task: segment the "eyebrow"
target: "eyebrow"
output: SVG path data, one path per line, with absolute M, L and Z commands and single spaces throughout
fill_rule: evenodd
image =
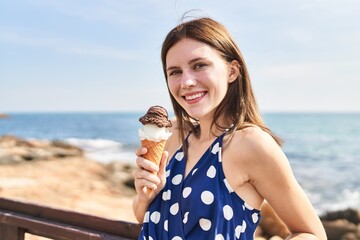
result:
M 205 58 L 199 57 L 197 58 L 191 59 L 188 63 L 188 65 L 194 64 L 193 63 L 201 60 L 205 60 Z M 167 68 L 166 71 L 172 70 L 174 69 L 178 69 L 178 67 L 176 66 L 171 66 Z

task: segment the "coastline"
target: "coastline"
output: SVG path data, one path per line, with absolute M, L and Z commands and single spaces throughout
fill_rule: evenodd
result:
M 84 156 L 84 152 L 77 147 L 57 141 L 26 140 L 12 136 L 0 136 L 0 197 L 23 200 L 52 207 L 70 210 L 112 219 L 136 222 L 132 209 L 132 200 L 135 195 L 132 173 L 134 169 L 134 164 L 126 164 L 118 161 L 109 163 L 100 163 Z M 360 239 L 360 209 L 345 209 L 340 211 L 328 212 L 321 217 L 324 225 L 329 235 L 329 239 Z M 269 239 L 275 236 L 285 237 L 287 233 L 286 227 L 283 226 L 269 206 L 264 205 L 262 212 L 262 221 L 257 232 L 257 239 Z
M 107 218 L 134 222 L 136 221 L 131 209 L 132 198 L 135 192 L 124 184 L 116 183 L 116 177 L 111 166 L 106 166 L 91 160 L 77 157 L 70 157 L 66 159 L 54 159 L 47 161 L 26 162 L 21 164 L 0 166 L 0 197 L 15 199 L 43 204 L 52 207 L 80 212 Z

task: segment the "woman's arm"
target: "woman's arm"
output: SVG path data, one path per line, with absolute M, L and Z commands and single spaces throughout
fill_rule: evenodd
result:
M 320 220 L 305 193 L 296 180 L 294 176 L 288 160 L 283 152 L 270 135 L 258 128 L 252 126 L 248 131 L 245 143 L 249 151 L 250 163 L 249 176 L 256 189 L 263 198 L 271 205 L 274 210 L 290 230 L 292 234 L 286 239 L 327 239 L 325 231 Z
M 134 180 L 135 189 L 137 194 L 133 201 L 133 211 L 135 216 L 139 223 L 142 223 L 145 213 L 148 207 L 153 200 L 165 185 L 166 179 L 165 169 L 167 164 L 168 152 L 164 151 L 160 162 L 160 166 L 158 166 L 154 163 L 148 160 L 141 157 L 142 155 L 146 153 L 146 148 L 140 147 L 136 152 L 137 157 L 136 163 L 138 167 L 134 173 Z M 147 188 L 152 189 L 150 196 L 146 190 Z

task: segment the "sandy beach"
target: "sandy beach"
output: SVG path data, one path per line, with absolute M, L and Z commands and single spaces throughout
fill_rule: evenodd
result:
M 131 202 L 134 195 L 133 189 L 127 187 L 123 184 L 115 182 L 116 176 L 111 166 L 106 166 L 90 160 L 78 157 L 63 159 L 56 159 L 48 161 L 26 162 L 22 164 L 0 166 L 0 196 L 3 197 L 23 200 L 42 204 L 53 207 L 73 210 L 98 216 L 129 221 L 135 221 L 131 208 Z

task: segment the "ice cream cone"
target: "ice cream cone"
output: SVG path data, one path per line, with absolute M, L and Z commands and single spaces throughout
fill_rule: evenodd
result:
M 166 140 L 173 134 L 166 129 L 172 127 L 171 121 L 169 121 L 168 116 L 166 109 L 158 105 L 149 108 L 147 112 L 144 116 L 140 117 L 139 120 L 144 126 L 138 130 L 138 134 L 141 141 L 141 145 L 147 148 L 147 153 L 141 156 L 144 158 L 153 162 L 159 166 L 161 159 L 165 146 Z M 152 188 L 146 188 L 146 193 L 150 196 L 152 192 Z
M 142 146 L 147 148 L 147 153 L 143 155 L 144 158 L 153 162 L 159 166 L 160 164 L 161 159 L 163 151 L 165 146 L 166 140 L 162 140 L 158 142 L 145 139 L 140 141 Z M 150 196 L 152 192 L 152 190 L 151 188 L 147 188 L 146 191 L 146 193 Z
M 153 162 L 159 166 L 160 164 L 161 157 L 165 146 L 166 140 L 162 140 L 158 142 L 145 139 L 140 141 L 142 146 L 147 148 L 147 153 L 143 155 L 144 158 Z

